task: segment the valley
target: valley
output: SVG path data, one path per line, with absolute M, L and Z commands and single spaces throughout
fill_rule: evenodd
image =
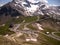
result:
M 60 45 L 60 5 L 55 5 L 54 1 L 55 2 L 56 1 L 56 3 L 60 1 L 58 1 L 54 0 L 55 1 L 51 0 L 52 1 L 50 2 L 49 2 L 50 0 L 9 0 L 11 1 L 7 0 L 2 0 L 4 1 L 0 0 L 0 45 Z M 50 4 L 49 3 L 52 3 L 52 5 Z
M 59 29 L 60 25 L 57 24 L 58 24 L 51 20 L 51 19 L 42 19 L 43 18 L 43 16 L 41 17 L 39 16 L 39 20 L 38 20 L 38 16 L 33 16 L 33 17 L 30 17 L 30 16 L 29 17 L 20 16 L 19 18 L 16 18 L 14 17 L 14 20 L 12 19 L 10 21 L 7 22 L 7 29 L 6 28 L 2 29 L 2 30 L 6 29 L 5 32 L 2 31 L 2 33 L 0 33 L 3 37 L 7 38 L 8 40 L 10 40 L 20 45 L 25 45 L 26 44 L 26 45 L 32 45 L 33 44 L 33 45 L 57 45 L 58 44 L 59 45 L 60 44 L 60 38 L 59 37 L 57 37 L 58 35 L 56 36 L 53 34 L 53 32 L 57 32 L 58 33 L 60 32 L 60 28 Z M 13 27 L 9 27 L 11 24 L 13 25 Z M 18 19 L 19 21 L 17 21 L 16 19 Z M 22 22 L 18 22 L 22 20 Z M 6 30 L 9 29 L 10 31 Z M 6 27 L 6 24 L 5 24 L 5 27 Z M 0 31 L 1 31 L 1 28 L 0 28 Z M 13 31 L 10 33 L 10 31 Z M 43 20 L 42 22 L 41 20 Z M 40 27 L 38 25 L 40 25 Z M 6 34 L 5 32 L 7 32 Z M 12 32 L 14 32 L 13 34 Z M 35 18 L 32 18 L 35 17 Z M 3 28 L 4 26 L 2 27 Z M 22 19 L 20 20 L 20 19 Z M 14 21 L 14 20 L 16 20 Z M 42 29 L 44 29 L 42 30 Z M 34 35 L 36 35 L 34 36 Z M 29 19 L 30 19 L 30 20 Z M 37 21 L 38 20 L 38 21 Z M 13 22 L 13 23 L 12 23 Z M 10 34 L 9 34 L 10 33 Z M 4 34 L 4 35 L 3 34 Z M 29 41 L 30 40 L 30 41 Z M 34 41 L 35 40 L 35 41 Z

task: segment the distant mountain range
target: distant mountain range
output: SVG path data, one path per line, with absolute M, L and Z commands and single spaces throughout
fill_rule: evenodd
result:
M 51 18 L 53 16 L 55 19 L 56 17 L 60 19 L 60 6 L 49 6 L 47 3 L 43 2 L 33 2 L 35 3 L 30 2 L 27 0 L 13 0 L 13 1 L 8 3 L 1 7 L 0 8 L 0 15 L 9 15 L 14 16 L 21 15 L 28 16 L 41 15 L 49 15 Z

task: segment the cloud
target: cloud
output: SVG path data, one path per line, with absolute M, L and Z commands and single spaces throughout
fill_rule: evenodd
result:
M 48 1 L 46 0 L 39 0 L 42 2 L 48 3 Z
M 43 2 L 48 3 L 48 1 L 46 0 L 27 0 L 32 3 Z
M 4 5 L 2 4 L 0 4 L 0 7 Z
M 0 7 L 6 4 L 7 3 L 0 3 Z
M 36 3 L 40 1 L 38 0 L 27 0 L 32 3 Z
M 0 7 L 6 4 L 7 3 L 13 1 L 11 0 L 0 0 Z
M 53 4 L 48 5 L 51 6 L 58 6 L 60 5 Z

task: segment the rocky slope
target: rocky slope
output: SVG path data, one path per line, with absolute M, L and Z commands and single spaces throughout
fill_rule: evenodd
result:
M 28 0 L 13 0 L 13 1 L 8 3 L 1 7 L 0 11 L 0 15 L 5 14 L 6 15 L 10 14 L 8 15 L 21 15 L 28 16 L 41 15 L 49 15 L 51 18 L 53 15 L 54 18 L 58 17 L 60 20 L 60 6 L 49 6 L 46 2 L 38 1 L 32 0 L 34 1 Z M 56 16 L 57 15 L 59 16 Z

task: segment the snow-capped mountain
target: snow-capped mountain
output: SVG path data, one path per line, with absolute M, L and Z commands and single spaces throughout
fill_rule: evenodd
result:
M 48 3 L 43 2 L 40 0 L 14 0 L 12 1 L 16 4 L 13 5 L 20 7 L 21 8 L 22 6 L 27 14 L 28 12 L 28 15 L 33 15 L 35 11 L 36 13 L 37 10 L 44 9 L 45 9 L 49 7 L 47 4 Z M 42 12 L 41 13 L 42 15 Z
M 4 5 L 4 6 L 1 7 L 0 12 L 0 14 L 2 9 L 3 11 L 3 7 L 7 8 L 7 13 L 9 9 L 10 6 L 10 8 L 15 10 L 19 13 L 25 16 L 29 16 L 40 15 L 49 15 L 51 18 L 52 14 L 55 18 L 57 14 L 59 18 L 60 14 L 60 6 L 49 6 L 47 2 L 45 0 L 45 2 L 42 0 L 12 0 L 12 2 L 8 2 L 10 3 Z

